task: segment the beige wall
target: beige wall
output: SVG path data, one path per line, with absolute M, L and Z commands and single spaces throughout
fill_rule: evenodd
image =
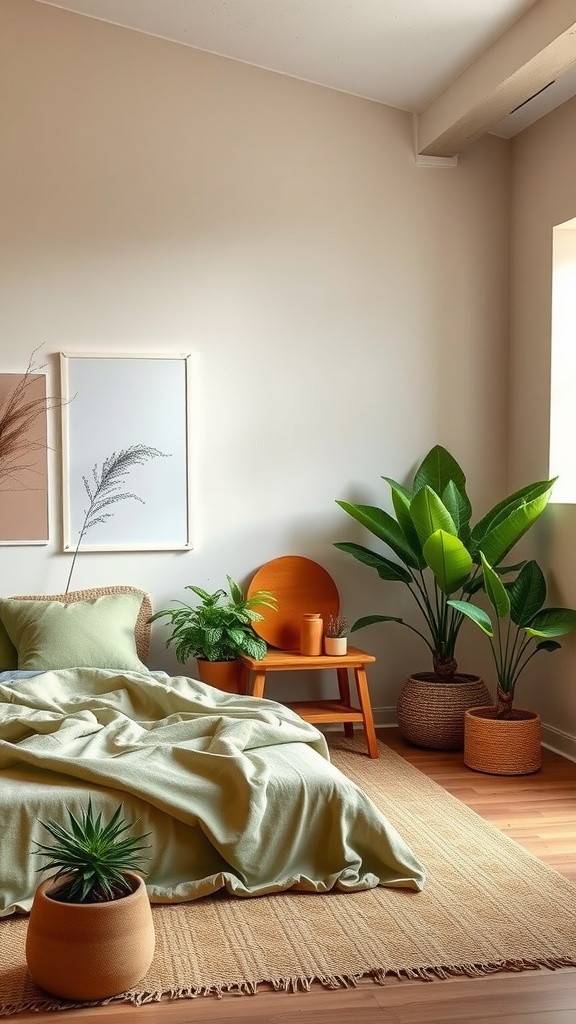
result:
M 512 267 L 511 308 L 512 320 L 511 351 L 510 454 L 511 486 L 522 480 L 547 477 L 548 469 L 552 271 L 552 227 L 576 216 L 576 100 L 571 100 L 514 139 L 512 147 Z M 576 655 L 576 639 L 572 636 L 564 642 L 562 651 L 552 655 L 540 654 L 532 663 L 521 692 L 525 705 L 538 707 L 549 726 L 547 740 L 576 757 L 576 704 L 574 683 Z M 550 601 L 576 608 L 576 508 L 572 505 L 558 504 L 550 507 L 535 536 L 537 552 L 548 571 Z
M 128 581 L 149 588 L 157 607 L 184 595 L 185 583 L 219 587 L 228 573 L 243 582 L 267 559 L 294 551 L 316 559 L 333 571 L 349 618 L 372 611 L 408 612 L 403 594 L 331 547 L 355 534 L 335 498 L 385 502 L 384 473 L 402 480 L 434 443 L 444 443 L 465 464 L 478 516 L 503 493 L 506 480 L 506 442 L 509 232 L 509 142 L 488 136 L 463 154 L 456 169 L 417 168 L 413 159 L 411 118 L 403 112 L 24 0 L 4 0 L 0 6 L 0 61 L 5 98 L 1 116 L 0 365 L 4 371 L 20 369 L 38 343 L 49 357 L 59 351 L 194 352 L 196 359 L 194 478 L 195 550 L 185 554 L 82 555 L 75 572 L 75 587 Z M 58 458 L 52 455 L 52 539 L 47 549 L 3 549 L 1 593 L 61 590 L 69 561 L 60 551 Z M 361 636 L 379 658 L 372 673 L 374 705 L 391 706 L 408 669 L 428 668 L 426 649 L 394 626 Z M 155 640 L 156 663 L 171 668 L 160 625 Z M 469 650 L 460 661 L 468 672 L 479 665 Z

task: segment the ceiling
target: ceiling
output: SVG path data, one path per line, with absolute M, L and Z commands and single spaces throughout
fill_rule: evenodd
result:
M 44 3 L 403 109 L 419 116 L 422 142 L 417 151 L 438 157 L 450 156 L 486 131 L 510 138 L 576 93 L 576 3 L 572 0 L 67 0 L 35 0 Z

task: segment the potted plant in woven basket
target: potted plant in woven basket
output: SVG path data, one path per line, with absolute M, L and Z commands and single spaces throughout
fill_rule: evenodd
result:
M 491 774 L 514 775 L 535 772 L 541 767 L 541 721 L 538 712 L 515 707 L 514 702 L 517 683 L 532 658 L 540 651 L 552 652 L 560 648 L 557 638 L 576 630 L 576 610 L 560 607 L 544 607 L 547 591 L 544 575 L 535 560 L 529 560 L 524 564 L 513 581 L 505 584 L 482 555 L 482 566 L 485 592 L 496 617 L 495 625 L 487 612 L 471 602 L 450 601 L 451 605 L 476 624 L 489 639 L 497 678 L 497 700 L 495 706 L 483 706 L 466 710 L 465 717 L 464 762 L 471 769 Z
M 59 997 L 75 1000 L 101 1000 L 123 992 L 137 984 L 146 974 L 154 955 L 155 937 L 150 903 L 139 867 L 148 836 L 127 836 L 134 823 L 123 820 L 121 804 L 106 824 L 100 813 L 95 814 L 90 799 L 86 809 L 77 817 L 69 810 L 69 829 L 54 821 L 41 823 L 55 840 L 50 844 L 38 844 L 34 853 L 49 860 L 40 870 L 56 869 L 56 873 L 39 884 L 35 894 L 27 930 L 26 955 L 29 972 L 40 987 Z
M 501 500 L 472 527 L 472 507 L 466 491 L 466 476 L 455 458 L 441 445 L 431 449 L 417 469 L 409 489 L 386 476 L 395 515 L 378 507 L 338 500 L 340 507 L 388 548 L 394 557 L 353 542 L 338 542 L 335 546 L 376 571 L 382 581 L 402 583 L 407 588 L 422 624 L 420 628 L 398 616 L 382 614 L 364 616 L 352 624 L 351 632 L 376 623 L 393 622 L 403 625 L 422 640 L 431 654 L 432 670 L 411 673 L 401 689 L 397 704 L 397 720 L 402 735 L 414 744 L 433 749 L 462 749 L 464 737 L 464 712 L 468 707 L 490 703 L 490 694 L 483 680 L 477 675 L 460 672 L 456 656 L 457 641 L 466 615 L 450 601 L 451 597 L 465 604 L 483 585 L 481 558 L 482 552 L 501 575 L 520 567 L 501 564 L 511 550 L 542 513 L 549 500 L 554 480 L 532 483 Z
M 149 619 L 150 623 L 161 617 L 168 618 L 173 628 L 166 642 L 166 648 L 173 644 L 178 661 L 184 664 L 192 657 L 196 658 L 200 680 L 227 692 L 238 693 L 240 686 L 240 666 L 239 655 L 246 654 L 259 659 L 264 657 L 267 651 L 267 642 L 257 635 L 253 627 L 254 621 L 262 621 L 263 615 L 255 609 L 262 606 L 276 611 L 277 601 L 274 595 L 267 591 L 257 591 L 246 598 L 241 588 L 231 577 L 227 576 L 230 594 L 223 589 L 210 593 L 197 586 L 190 585 L 185 588 L 195 593 L 200 600 L 195 606 L 179 601 L 176 608 L 159 610 Z

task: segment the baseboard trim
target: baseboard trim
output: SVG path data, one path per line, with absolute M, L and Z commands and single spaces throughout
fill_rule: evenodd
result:
M 542 745 L 548 749 L 569 759 L 576 762 L 576 737 L 553 727 L 542 723 Z

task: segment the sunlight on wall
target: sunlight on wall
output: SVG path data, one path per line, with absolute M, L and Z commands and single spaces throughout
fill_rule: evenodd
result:
M 551 362 L 550 443 L 549 460 L 550 476 L 560 476 L 553 490 L 552 502 L 576 503 L 576 380 L 576 218 L 553 228 L 552 331 Z

